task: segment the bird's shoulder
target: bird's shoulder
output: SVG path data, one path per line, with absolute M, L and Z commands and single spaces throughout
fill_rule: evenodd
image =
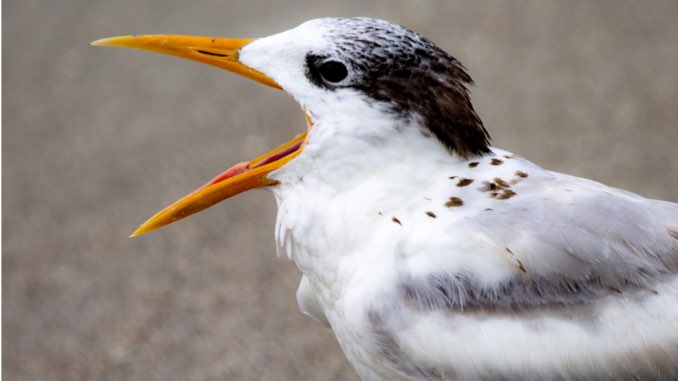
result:
M 515 310 L 559 306 L 574 306 L 611 295 L 627 292 L 653 292 L 658 284 L 678 274 L 678 204 L 649 199 L 593 181 L 544 170 L 524 159 L 502 151 L 494 156 L 466 165 L 466 170 L 450 177 L 452 184 L 437 190 L 432 200 L 438 209 L 422 206 L 400 219 L 402 231 L 396 238 L 392 254 L 396 276 L 392 286 L 407 304 L 423 309 L 465 310 L 479 308 Z
M 472 161 L 449 177 L 450 183 L 437 190 L 433 208 L 425 205 L 409 213 L 419 219 L 400 235 L 397 256 L 404 269 L 414 269 L 429 277 L 437 272 L 463 274 L 467 277 L 481 277 L 480 283 L 499 284 L 517 279 L 533 280 L 541 278 L 582 280 L 596 278 L 612 287 L 643 283 L 645 279 L 666 273 L 675 273 L 678 268 L 678 204 L 650 199 L 593 181 L 545 170 L 522 158 L 504 151 L 495 150 L 495 155 Z M 421 212 L 429 207 L 433 213 Z

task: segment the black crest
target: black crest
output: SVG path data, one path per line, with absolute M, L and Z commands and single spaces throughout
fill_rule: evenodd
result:
M 332 24 L 341 29 L 332 35 L 339 57 L 350 66 L 355 75 L 349 83 L 329 87 L 350 87 L 358 89 L 373 99 L 390 104 L 394 112 L 405 117 L 419 116 L 427 128 L 450 150 L 466 158 L 489 153 L 489 136 L 471 103 L 468 87 L 474 83 L 460 62 L 428 40 L 416 33 L 388 22 L 366 18 L 349 18 L 345 19 L 332 19 Z M 307 56 L 308 65 L 319 65 L 325 57 Z M 316 76 L 313 80 L 318 83 L 317 73 L 311 70 L 310 74 Z

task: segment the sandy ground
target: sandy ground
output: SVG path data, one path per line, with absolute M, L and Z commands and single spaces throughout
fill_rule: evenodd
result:
M 266 191 L 247 193 L 159 232 L 134 239 L 126 237 L 142 220 L 235 162 L 252 158 L 303 131 L 303 117 L 296 104 L 284 95 L 211 67 L 163 56 L 118 49 L 89 47 L 90 40 L 113 35 L 144 33 L 173 33 L 227 36 L 263 36 L 295 26 L 306 19 L 331 15 L 363 15 L 390 19 L 428 36 L 465 63 L 477 83 L 473 99 L 497 146 L 512 150 L 550 169 L 587 177 L 653 197 L 678 201 L 678 22 L 678 2 L 450 1 L 290 1 L 273 4 L 263 1 L 8 0 L 3 3 L 3 316 L 3 376 L 8 380 L 357 380 L 330 332 L 298 312 L 294 295 L 300 274 L 285 258 L 276 259 L 273 238 L 275 202 Z

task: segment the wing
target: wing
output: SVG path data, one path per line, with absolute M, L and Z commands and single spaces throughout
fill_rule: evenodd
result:
M 554 304 L 576 304 L 588 301 L 592 298 L 631 289 L 652 289 L 654 284 L 675 276 L 678 271 L 678 204 L 648 199 L 584 179 L 549 172 L 547 176 L 537 176 L 516 186 L 517 196 L 493 203 L 491 208 L 476 208 L 476 212 L 455 220 L 449 225 L 442 225 L 444 231 L 434 235 L 430 230 L 409 234 L 401 244 L 402 269 L 419 269 L 402 274 L 407 279 L 401 286 L 414 303 L 444 307 L 464 308 L 483 307 L 516 309 Z
M 625 379 L 629 377 L 660 379 L 678 375 L 678 310 L 678 204 L 648 199 L 591 181 L 545 171 L 515 186 L 517 196 L 457 219 L 439 232 L 412 232 L 400 245 L 401 270 L 394 299 L 386 307 L 372 312 L 371 319 L 385 356 L 395 369 L 413 379 L 439 380 L 458 379 L 565 379 Z

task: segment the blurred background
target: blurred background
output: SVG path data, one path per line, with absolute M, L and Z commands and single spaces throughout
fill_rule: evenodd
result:
M 117 0 L 3 1 L 3 278 L 3 375 L 6 380 L 357 380 L 330 332 L 299 313 L 294 295 L 300 275 L 293 264 L 275 256 L 273 231 L 276 209 L 273 197 L 265 191 L 249 192 L 153 234 L 131 239 L 127 235 L 149 216 L 234 163 L 249 159 L 279 145 L 304 129 L 304 119 L 296 104 L 283 94 L 206 65 L 138 51 L 90 47 L 91 40 L 120 34 L 167 33 L 242 37 L 267 36 L 319 16 L 370 16 L 391 20 L 429 37 L 464 63 L 477 83 L 472 98 L 496 145 L 515 152 L 547 168 L 594 179 L 650 197 L 678 201 L 678 7 L 678 1 L 605 1 L 587 2 L 539 1 L 361 1 Z

